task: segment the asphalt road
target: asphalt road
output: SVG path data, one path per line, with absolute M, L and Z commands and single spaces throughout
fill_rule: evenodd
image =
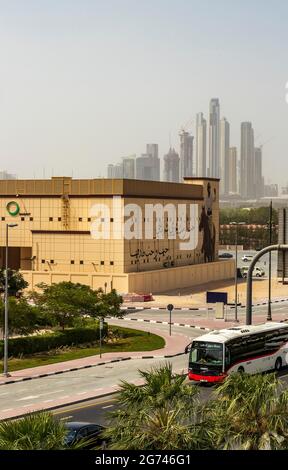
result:
M 68 406 L 55 410 L 53 413 L 57 419 L 68 421 L 85 421 L 100 424 L 105 426 L 109 424 L 109 412 L 117 410 L 119 408 L 117 402 L 117 394 L 94 400 L 90 400 L 84 403 Z M 198 385 L 199 387 L 200 395 L 199 397 L 201 401 L 207 401 L 213 395 L 214 387 Z M 279 376 L 285 388 L 288 388 L 288 368 L 279 373 Z

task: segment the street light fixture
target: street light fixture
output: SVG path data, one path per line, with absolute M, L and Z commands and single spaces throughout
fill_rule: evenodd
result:
M 18 226 L 18 224 L 6 224 L 6 245 L 5 276 L 5 305 L 4 328 L 4 361 L 4 366 L 3 375 L 7 377 L 11 376 L 8 372 L 8 337 L 9 333 L 8 328 L 8 232 L 9 228 L 12 228 Z
M 238 322 L 238 298 L 237 300 L 238 294 L 238 265 L 238 226 L 241 225 L 245 225 L 245 222 L 230 222 L 229 225 L 231 225 L 235 226 L 235 322 Z

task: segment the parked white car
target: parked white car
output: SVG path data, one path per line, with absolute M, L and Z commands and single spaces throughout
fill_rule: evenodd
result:
M 263 268 L 259 267 L 254 267 L 252 276 L 255 277 L 261 277 L 265 276 L 265 272 Z M 247 266 L 245 266 L 241 268 L 242 275 L 245 279 L 247 277 L 248 269 L 250 268 Z
M 253 255 L 246 255 L 248 254 L 244 255 L 241 259 L 243 260 L 241 261 L 248 262 L 252 261 L 253 257 Z

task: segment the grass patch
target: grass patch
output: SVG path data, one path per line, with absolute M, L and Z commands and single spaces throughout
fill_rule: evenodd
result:
M 150 333 L 138 330 L 113 326 L 108 327 L 114 338 L 113 342 L 103 342 L 101 350 L 102 354 L 109 352 L 118 352 L 151 351 L 164 348 L 165 344 L 165 340 L 160 336 Z M 60 348 L 56 351 L 51 351 L 28 356 L 28 354 L 22 358 L 9 358 L 8 367 L 9 371 L 13 371 L 40 366 L 52 364 L 86 357 L 99 355 L 99 342 L 92 345 L 85 345 L 76 347 Z M 3 368 L 3 361 L 0 361 L 1 371 Z

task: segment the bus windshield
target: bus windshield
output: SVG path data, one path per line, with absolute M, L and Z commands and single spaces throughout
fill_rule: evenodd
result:
M 190 363 L 200 365 L 213 366 L 222 366 L 223 362 L 223 345 L 220 343 L 193 341 L 192 346 L 190 352 Z

